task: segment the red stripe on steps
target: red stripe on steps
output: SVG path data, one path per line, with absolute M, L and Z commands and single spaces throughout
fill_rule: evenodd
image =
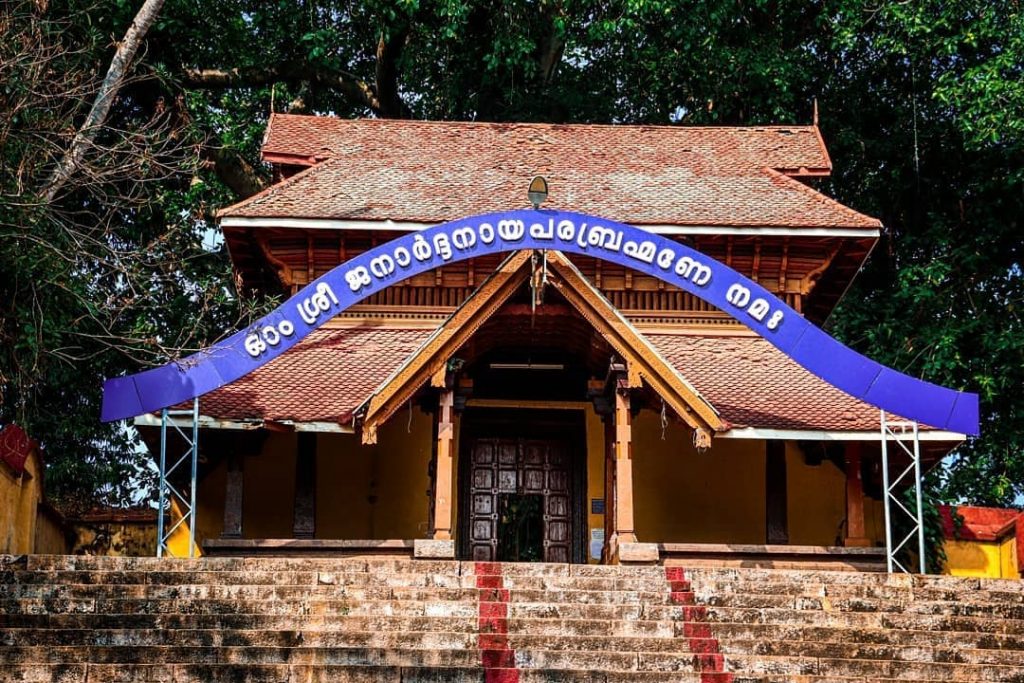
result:
M 688 640 L 690 650 L 694 655 L 694 668 L 701 676 L 701 683 L 732 683 L 734 675 L 725 671 L 724 658 L 719 649 L 719 644 L 707 622 L 707 612 L 705 606 L 695 605 L 695 597 L 690 584 L 685 575 L 685 570 L 680 567 L 665 567 L 665 574 L 670 586 L 672 602 L 683 606 L 682 633 Z
M 504 588 L 501 564 L 488 562 L 475 562 L 476 585 L 478 590 L 478 647 L 481 652 L 482 665 L 485 673 L 485 683 L 519 683 L 519 673 L 515 666 L 515 654 L 509 645 L 507 623 L 509 592 Z

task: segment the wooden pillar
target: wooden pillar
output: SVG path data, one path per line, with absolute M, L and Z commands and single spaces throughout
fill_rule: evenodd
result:
M 614 549 L 611 544 L 615 531 L 615 470 L 616 466 L 615 457 L 615 441 L 614 410 L 610 414 L 604 415 L 604 465 L 605 469 L 604 488 L 605 509 L 604 522 L 604 546 L 602 550 L 602 562 L 606 564 L 612 563 L 614 558 Z
M 226 489 L 225 496 L 224 519 L 222 538 L 236 539 L 242 537 L 243 525 L 243 493 L 244 471 L 244 456 L 236 451 L 228 455 L 227 462 Z
M 615 432 L 614 451 L 615 474 L 614 479 L 614 517 L 613 548 L 624 542 L 635 542 L 632 459 L 631 428 L 631 420 L 629 395 L 618 387 L 615 392 L 614 425 Z
M 766 440 L 766 543 L 771 544 L 789 544 L 788 527 L 788 504 L 787 475 L 785 451 L 785 442 L 777 440 Z
M 844 545 L 850 547 L 867 547 L 871 545 L 871 541 L 866 534 L 864 511 L 864 493 L 862 475 L 862 444 L 858 442 L 847 442 L 845 456 L 847 482 L 846 491 L 846 513 L 847 521 Z
M 298 432 L 297 447 L 293 532 L 294 538 L 311 538 L 315 537 L 316 481 L 316 433 L 308 432 Z
M 453 444 L 454 428 L 452 418 L 452 409 L 454 402 L 453 390 L 445 390 L 440 394 L 437 418 L 437 448 L 434 493 L 434 510 L 433 517 L 434 523 L 433 540 L 451 540 L 451 535 L 453 464 Z

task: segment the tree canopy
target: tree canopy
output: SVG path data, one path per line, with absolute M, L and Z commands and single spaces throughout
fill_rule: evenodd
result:
M 829 324 L 835 333 L 869 355 L 909 373 L 982 395 L 983 436 L 961 448 L 938 487 L 943 497 L 1006 505 L 1024 493 L 1024 327 L 1021 323 L 1024 173 L 1024 14 L 1018 1 L 882 3 L 859 0 L 680 2 L 664 0 L 398 0 L 278 0 L 166 0 L 145 35 L 110 108 L 60 191 L 48 200 L 48 182 L 82 130 L 115 51 L 143 3 L 124 0 L 74 0 L 49 6 L 45 0 L 11 0 L 0 8 L 0 306 L 0 421 L 17 420 L 45 444 L 53 492 L 69 501 L 125 501 L 129 474 L 142 466 L 128 434 L 97 422 L 101 379 L 192 351 L 235 328 L 268 304 L 236 290 L 223 247 L 210 244 L 213 209 L 264 188 L 270 174 L 258 162 L 258 146 L 270 111 L 461 120 L 692 124 L 808 123 L 815 99 L 836 172 L 822 189 L 847 204 L 884 221 L 884 239 Z

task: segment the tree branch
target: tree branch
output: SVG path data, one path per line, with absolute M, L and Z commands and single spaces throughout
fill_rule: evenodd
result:
M 87 149 L 95 138 L 98 131 L 105 121 L 124 80 L 126 73 L 134 58 L 144 37 L 155 20 L 165 0 L 145 0 L 123 39 L 118 45 L 105 77 L 99 88 L 92 107 L 83 124 L 76 134 L 68 150 L 51 175 L 44 188 L 43 195 L 48 202 L 52 202 L 67 180 L 78 170 Z
M 409 25 L 394 30 L 388 38 L 382 33 L 377 46 L 375 75 L 376 89 L 381 105 L 381 116 L 388 118 L 407 118 L 411 117 L 411 111 L 399 95 L 397 62 L 406 44 L 409 33 Z
M 279 82 L 299 84 L 306 81 L 338 90 L 347 98 L 372 110 L 374 114 L 382 115 L 383 107 L 373 87 L 348 72 L 322 71 L 304 65 L 290 64 L 283 64 L 274 66 L 262 67 L 222 69 L 214 68 L 206 69 L 184 68 L 183 86 L 196 89 L 221 89 L 237 87 L 254 87 Z
M 249 162 L 241 155 L 236 152 L 222 148 L 205 148 L 202 155 L 213 168 L 219 178 L 242 199 L 249 197 L 261 191 L 267 186 L 267 182 Z

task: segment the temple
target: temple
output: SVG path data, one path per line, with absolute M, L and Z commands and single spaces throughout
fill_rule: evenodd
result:
M 808 563 L 870 569 L 883 564 L 886 529 L 882 503 L 890 472 L 883 470 L 884 422 L 910 423 L 812 373 L 736 315 L 652 274 L 655 256 L 635 266 L 556 248 L 522 248 L 452 260 L 386 285 L 339 312 L 275 357 L 170 414 L 183 435 L 193 428 L 198 436 L 193 525 L 196 550 L 206 554 L 397 553 L 488 561 L 629 562 Z M 629 224 L 733 269 L 816 326 L 823 326 L 880 237 L 881 223 L 823 195 L 813 185 L 831 172 L 831 161 L 816 126 L 700 128 L 351 120 L 274 114 L 261 150 L 274 175 L 274 185 L 218 214 L 240 286 L 289 299 L 334 269 L 397 238 L 488 211 L 530 208 L 526 190 L 536 175 L 548 182 L 541 209 L 557 209 Z M 932 465 L 964 439 L 964 430 L 924 422 L 912 425 L 922 468 Z M 134 421 L 155 453 L 159 447 L 161 414 L 146 412 Z M 316 318 L 339 293 L 322 286 L 302 317 Z M 254 357 L 295 327 L 288 321 L 255 339 Z M 396 264 L 375 258 L 373 276 L 391 276 Z M 674 268 L 701 286 L 700 263 Z M 754 302 L 744 314 L 779 322 Z M 354 291 L 371 272 L 348 271 Z M 746 307 L 745 295 L 729 290 L 729 302 Z

